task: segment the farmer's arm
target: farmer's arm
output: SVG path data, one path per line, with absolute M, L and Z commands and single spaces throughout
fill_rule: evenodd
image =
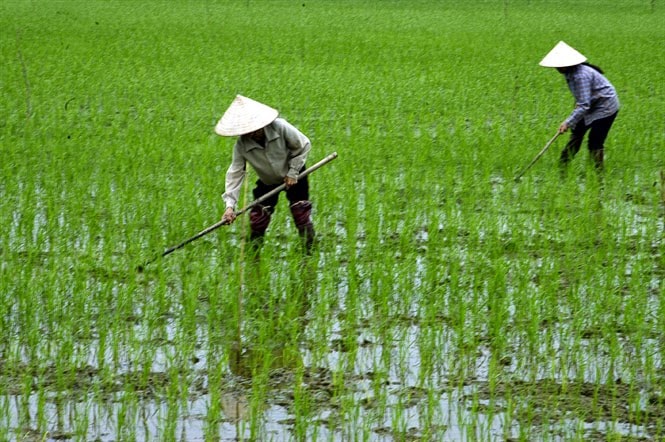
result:
M 290 178 L 296 182 L 300 171 L 306 163 L 307 157 L 311 149 L 310 140 L 301 132 L 289 123 L 283 120 L 281 129 L 282 135 L 285 139 L 287 148 L 289 151 L 289 170 L 286 177 Z
M 568 118 L 562 123 L 569 127 L 574 127 L 584 116 L 590 110 L 591 104 L 591 95 L 592 97 L 591 84 L 592 79 L 589 74 L 583 73 L 584 74 L 574 76 L 571 88 L 576 101 L 576 105 L 575 108 Z
M 244 157 L 240 154 L 238 142 L 234 147 L 231 165 L 229 167 L 226 173 L 225 184 L 225 192 L 222 196 L 227 208 L 234 209 L 239 197 L 240 190 L 245 174 L 246 165 Z

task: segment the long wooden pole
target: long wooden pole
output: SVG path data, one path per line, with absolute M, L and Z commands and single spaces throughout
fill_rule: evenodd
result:
M 547 150 L 560 134 L 558 131 L 548 142 L 545 146 L 523 171 L 514 178 L 517 183 L 520 179 Z
M 138 268 L 139 271 L 142 271 L 144 266 L 157 260 L 158 258 L 166 256 L 192 242 L 212 232 L 222 226 L 228 224 L 226 220 L 222 220 L 206 228 L 195 235 L 185 240 L 178 244 L 168 248 L 162 253 Z M 285 189 L 286 185 L 282 184 L 274 189 L 258 198 L 247 205 L 243 208 L 235 212 L 236 217 L 246 212 L 255 206 L 259 204 Z M 299 174 L 298 178 L 299 180 L 313 172 L 336 158 L 338 153 L 334 152 Z

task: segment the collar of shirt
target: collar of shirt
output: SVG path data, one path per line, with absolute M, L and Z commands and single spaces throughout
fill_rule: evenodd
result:
M 277 139 L 280 137 L 279 133 L 274 129 L 272 123 L 263 128 L 265 136 L 265 146 L 258 143 L 247 135 L 241 137 L 242 141 L 245 146 L 246 151 L 250 151 L 254 149 L 265 149 L 268 143 Z
M 575 77 L 579 74 L 581 65 L 577 65 L 570 68 L 564 75 L 567 82 L 569 83 L 573 81 Z

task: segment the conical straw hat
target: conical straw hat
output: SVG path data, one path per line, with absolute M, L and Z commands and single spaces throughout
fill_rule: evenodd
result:
M 239 95 L 237 95 L 232 103 L 220 119 L 215 128 L 215 132 L 221 136 L 237 136 L 247 134 L 255 131 L 266 126 L 276 119 L 279 114 L 277 110 L 249 98 Z
M 553 68 L 574 66 L 582 63 L 586 61 L 586 57 L 573 48 L 561 40 L 542 60 L 539 64 L 544 67 L 553 67 Z

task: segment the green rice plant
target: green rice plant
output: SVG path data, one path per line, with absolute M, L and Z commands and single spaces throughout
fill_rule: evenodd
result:
M 302 373 L 296 373 L 296 380 L 294 384 L 293 399 L 295 421 L 293 433 L 296 439 L 307 439 L 309 427 L 313 413 L 312 406 L 312 402 L 310 398 L 310 394 L 304 387 L 305 385 L 302 380 Z

